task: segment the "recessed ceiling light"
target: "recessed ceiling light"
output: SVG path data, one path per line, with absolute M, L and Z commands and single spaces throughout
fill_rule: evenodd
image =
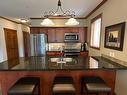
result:
M 24 23 L 28 22 L 29 21 L 25 19 L 21 19 L 21 22 Z

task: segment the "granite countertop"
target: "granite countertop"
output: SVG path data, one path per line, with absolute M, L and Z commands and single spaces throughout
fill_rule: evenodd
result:
M 46 56 L 42 57 L 37 57 L 21 58 L 13 60 L 10 60 L 0 63 L 0 71 L 45 71 L 62 70 L 90 70 L 105 69 L 116 70 L 127 69 L 127 67 L 119 64 L 119 63 L 114 62 L 108 59 L 104 58 L 100 56 L 86 57 L 87 58 L 81 57 L 53 57 Z M 64 61 L 66 58 L 66 62 Z M 58 60 L 59 58 L 59 62 Z

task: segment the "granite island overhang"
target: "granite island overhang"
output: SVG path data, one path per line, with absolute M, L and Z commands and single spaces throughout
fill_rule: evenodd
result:
M 51 93 L 51 89 L 54 77 L 57 76 L 69 76 L 73 77 L 76 87 L 76 95 L 80 95 L 81 93 L 81 77 L 84 76 L 98 76 L 105 80 L 108 85 L 112 88 L 112 92 L 111 95 L 114 95 L 115 82 L 116 74 L 116 70 L 126 70 L 127 68 L 127 67 L 119 64 L 115 62 L 109 60 L 105 58 L 99 56 L 89 57 L 83 58 L 85 57 L 55 57 L 46 56 L 42 57 L 37 57 L 21 58 L 13 60 L 9 60 L 4 62 L 0 64 L 0 79 L 2 91 L 3 95 L 7 95 L 7 92 L 8 90 L 19 78 L 27 76 L 35 76 L 40 77 L 41 93 L 41 95 L 50 95 Z

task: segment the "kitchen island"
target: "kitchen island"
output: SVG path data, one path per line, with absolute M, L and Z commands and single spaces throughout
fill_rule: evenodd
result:
M 99 76 L 106 81 L 107 84 L 112 88 L 112 92 L 111 95 L 114 95 L 115 82 L 116 74 L 116 70 L 121 69 L 127 69 L 127 67 L 119 64 L 110 60 L 109 60 L 106 58 L 98 56 L 94 57 L 67 57 L 57 56 L 55 57 L 45 56 L 43 57 L 37 57 L 21 58 L 13 60 L 9 60 L 4 62 L 0 64 L 0 79 L 2 91 L 3 95 L 7 95 L 7 92 L 8 90 L 19 78 L 27 76 L 33 76 L 40 77 L 41 93 L 41 95 L 51 95 L 51 89 L 54 77 L 57 76 L 69 76 L 73 77 L 76 88 L 76 95 L 80 95 L 81 85 L 81 77 L 84 76 Z

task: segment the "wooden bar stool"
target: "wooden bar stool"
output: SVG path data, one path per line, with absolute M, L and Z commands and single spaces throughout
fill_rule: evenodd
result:
M 75 95 L 76 91 L 74 84 L 73 79 L 72 77 L 55 77 L 52 88 L 52 95 Z
M 82 77 L 81 82 L 81 87 L 82 85 L 81 90 L 81 95 L 87 94 L 86 95 L 92 94 L 99 95 L 99 93 L 107 93 L 105 94 L 110 95 L 111 91 L 111 88 L 106 84 L 104 80 L 99 77 L 93 76 L 85 76 L 87 77 Z
M 24 77 L 20 79 L 9 89 L 8 94 L 9 95 L 40 95 L 40 79 L 37 77 Z

